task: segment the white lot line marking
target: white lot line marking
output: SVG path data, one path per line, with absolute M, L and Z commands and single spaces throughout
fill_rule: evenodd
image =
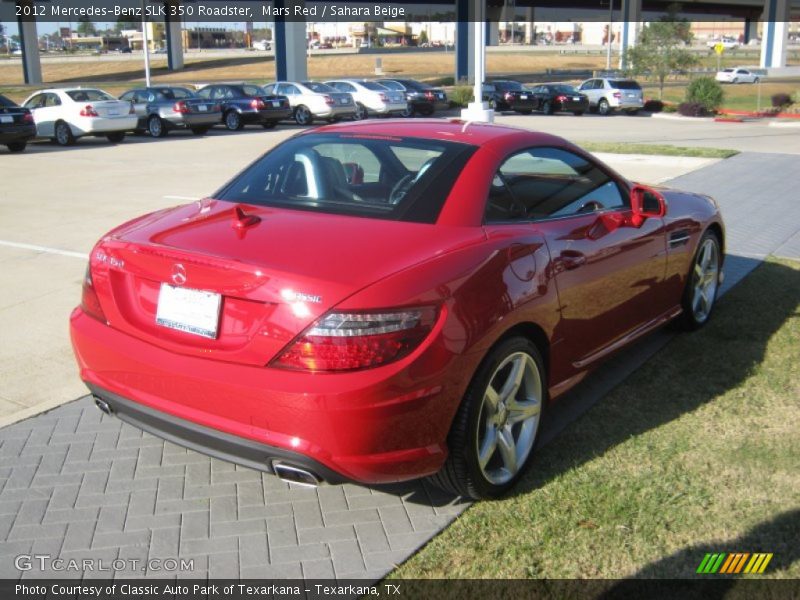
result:
M 88 254 L 66 250 L 41 246 L 30 244 L 0 240 L 0 246 L 5 246 L 9 247 L 53 254 L 86 260 L 88 259 Z

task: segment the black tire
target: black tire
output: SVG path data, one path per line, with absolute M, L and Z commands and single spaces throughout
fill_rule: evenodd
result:
M 738 84 L 738 78 L 733 78 L 731 82 L 733 84 Z
M 582 116 L 584 113 L 584 111 L 580 110 L 576 110 L 578 111 L 573 111 L 573 115 L 576 116 Z
M 8 150 L 12 153 L 18 153 L 24 151 L 27 145 L 27 141 L 18 141 L 16 142 L 11 142 L 7 144 Z
M 204 135 L 209 131 L 210 127 L 193 127 L 195 128 L 191 128 L 191 130 L 192 134 L 198 136 L 203 136 Z
M 294 116 L 295 122 L 299 125 L 310 125 L 313 123 L 314 117 L 310 110 L 304 105 L 299 105 L 294 112 Z
M 242 129 L 243 125 L 242 119 L 238 112 L 234 110 L 229 110 L 224 116 L 223 121 L 226 127 L 230 131 L 237 131 Z
M 369 114 L 367 109 L 364 105 L 360 103 L 356 103 L 356 111 L 354 116 L 354 120 L 364 120 L 368 118 Z
M 611 109 L 610 105 L 607 100 L 604 98 L 598 102 L 597 109 L 599 114 L 605 116 L 611 114 Z
M 429 478 L 432 483 L 448 492 L 472 499 L 490 499 L 502 496 L 522 477 L 532 458 L 547 396 L 546 374 L 540 352 L 532 341 L 519 335 L 501 341 L 491 350 L 478 368 L 469 385 L 451 426 L 447 441 L 449 450 L 448 458 L 440 471 Z M 512 411 L 504 407 L 501 412 L 490 415 L 484 413 L 485 397 L 492 381 L 502 373 L 504 363 L 514 356 L 528 356 L 532 361 L 525 360 L 531 369 L 535 369 L 538 380 L 538 413 L 531 417 L 535 422 L 531 440 L 528 435 L 526 449 L 515 474 L 506 481 L 498 483 L 490 481 L 479 463 L 479 443 L 486 444 L 486 438 L 481 442 L 480 429 L 493 427 L 496 435 L 499 426 L 505 432 L 506 424 L 495 425 L 497 415 L 508 415 Z M 496 459 L 498 437 L 495 438 L 495 449 L 488 452 L 489 457 Z M 499 402 L 505 404 L 509 399 Z
M 167 136 L 167 128 L 165 124 L 161 118 L 157 115 L 152 115 L 148 118 L 147 125 L 148 132 L 152 138 L 161 138 Z
M 760 78 L 759 77 L 755 77 L 753 82 L 754 84 L 758 84 L 760 82 Z
M 547 115 L 549 115 L 553 114 L 553 109 L 552 105 L 550 101 L 545 101 L 542 105 L 542 112 Z
M 124 140 L 125 136 L 125 132 L 114 132 L 106 135 L 107 140 L 114 144 L 120 143 Z
M 68 124 L 63 121 L 59 121 L 55 123 L 54 132 L 54 139 L 58 145 L 65 146 L 69 146 L 74 145 L 76 140 Z
M 683 311 L 676 323 L 681 330 L 692 331 L 698 329 L 706 324 L 710 318 L 717 299 L 719 288 L 719 279 L 722 257 L 720 240 L 715 232 L 708 230 L 702 236 L 693 257 L 687 277 L 681 303 Z M 713 284 L 711 291 L 707 288 L 706 293 L 699 298 L 698 305 L 703 302 L 705 310 L 698 311 L 695 305 L 698 298 L 698 284 L 702 277 L 697 271 L 697 267 L 703 260 L 703 253 L 708 247 L 713 247 L 713 255 L 710 260 L 714 262 L 713 281 L 711 273 L 706 272 L 709 284 Z M 704 303 L 702 298 L 707 298 Z
M 413 117 L 415 113 L 415 109 L 412 104 L 408 103 L 405 110 L 400 113 L 400 116 L 405 118 L 409 118 Z

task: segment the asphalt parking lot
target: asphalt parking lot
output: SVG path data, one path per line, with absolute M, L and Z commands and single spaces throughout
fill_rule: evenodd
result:
M 0 573 L 12 579 L 20 576 L 9 557 L 32 552 L 114 558 L 190 557 L 196 560 L 191 576 L 232 577 L 381 577 L 458 515 L 467 505 L 417 483 L 376 490 L 351 485 L 323 487 L 317 490 L 295 489 L 277 479 L 183 450 L 100 414 L 84 396 L 68 342 L 68 314 L 78 302 L 87 253 L 103 232 L 134 216 L 208 195 L 259 154 L 298 130 L 290 125 L 272 131 L 250 128 L 238 133 L 215 131 L 203 139 L 179 133 L 160 140 L 132 136 L 116 147 L 103 140 L 84 139 L 71 149 L 36 143 L 21 155 L 0 154 L 3 176 L 0 191 L 0 375 L 0 424 L 14 423 L 0 432 Z M 726 161 L 607 155 L 602 157 L 629 178 L 647 182 L 663 182 L 716 196 L 722 207 L 729 233 L 728 287 L 771 253 L 800 259 L 800 204 L 794 201 L 800 164 L 800 129 L 785 130 L 758 123 L 683 122 L 642 117 L 542 117 L 500 116 L 497 120 L 563 135 L 569 139 L 661 143 L 734 148 L 744 153 Z M 574 407 L 589 405 L 666 341 L 656 335 L 636 357 L 632 352 L 574 395 Z M 47 414 L 21 421 L 26 417 L 57 407 Z M 563 416 L 563 427 L 577 410 Z

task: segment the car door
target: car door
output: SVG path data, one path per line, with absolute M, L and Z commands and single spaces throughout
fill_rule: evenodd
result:
M 31 111 L 37 130 L 37 135 L 42 136 L 39 132 L 39 119 L 37 116 L 38 111 L 42 108 L 44 104 L 45 94 L 41 93 L 33 96 L 26 101 L 23 106 Z
M 545 238 L 558 293 L 561 316 L 558 332 L 562 340 L 561 351 L 566 352 L 575 371 L 579 371 L 607 353 L 629 334 L 660 316 L 667 309 L 663 291 L 666 263 L 666 248 L 663 218 L 648 218 L 637 227 L 622 221 L 631 215 L 628 185 L 589 158 L 565 149 L 550 147 L 537 147 L 512 154 L 501 165 L 495 179 L 501 199 L 487 205 L 487 222 L 507 219 L 528 221 Z M 568 377 L 571 373 L 561 373 L 558 377 Z
M 591 106 L 595 106 L 599 100 L 599 96 L 600 90 L 597 89 L 597 85 L 600 80 L 595 79 L 591 79 L 582 83 L 579 89 L 583 93 L 588 97 Z
M 124 100 L 130 100 L 133 104 L 135 113 L 137 117 L 138 121 L 137 127 L 145 127 L 147 118 L 147 106 L 149 98 L 151 94 L 148 90 L 133 90 L 119 99 Z M 130 98 L 127 98 L 128 94 L 130 94 Z
M 50 137 L 54 136 L 55 124 L 58 120 L 64 120 L 69 122 L 69 115 L 64 114 L 64 109 L 60 97 L 54 93 L 45 93 L 42 106 L 35 111 L 34 116 L 38 134 L 43 137 Z

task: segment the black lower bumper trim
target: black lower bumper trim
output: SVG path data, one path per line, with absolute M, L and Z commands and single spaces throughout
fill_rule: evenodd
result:
M 113 414 L 125 422 L 163 439 L 212 457 L 273 474 L 272 465 L 274 461 L 305 469 L 317 475 L 319 479 L 327 483 L 342 483 L 349 480 L 315 460 L 296 452 L 274 447 L 197 424 L 151 408 L 123 397 L 90 383 L 86 383 L 92 394 L 108 404 Z

